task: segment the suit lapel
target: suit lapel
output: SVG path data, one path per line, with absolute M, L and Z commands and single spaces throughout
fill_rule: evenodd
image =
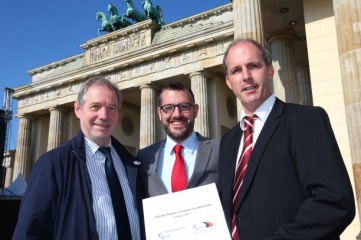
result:
M 279 116 L 283 115 L 282 114 L 283 106 L 285 104 L 276 98 L 275 103 L 264 125 L 252 152 L 247 168 L 247 169 L 240 194 L 237 207 L 238 209 L 244 198 L 251 187 L 251 183 L 255 175 L 260 161 L 264 151 L 275 130 L 276 130 L 280 122 Z
M 158 177 L 157 172 L 158 164 L 159 160 L 159 156 L 160 150 L 163 145 L 165 142 L 165 140 L 161 142 L 160 143 L 158 146 L 155 147 L 157 148 L 155 153 L 154 156 L 154 163 L 152 164 L 150 164 L 148 173 L 150 177 L 154 184 L 153 185 L 156 189 L 157 187 L 157 192 L 160 192 L 165 194 L 168 193 L 168 192 L 163 183 L 161 179 Z
M 188 183 L 187 188 L 187 189 L 195 187 L 200 179 L 204 173 L 209 162 L 212 150 L 208 143 L 209 143 L 209 140 L 207 140 L 203 137 L 199 135 L 198 136 L 198 147 L 194 171 Z
M 224 139 L 224 142 L 221 141 L 221 147 L 220 152 L 223 154 L 219 156 L 219 164 L 223 166 L 219 169 L 224 169 L 224 173 L 220 179 L 221 191 L 224 197 L 223 201 L 228 202 L 224 205 L 229 207 L 229 214 L 231 214 L 231 210 L 233 194 L 233 189 L 235 173 L 236 166 L 237 160 L 237 156 L 241 138 L 243 133 L 240 127 L 239 121 L 229 132 Z

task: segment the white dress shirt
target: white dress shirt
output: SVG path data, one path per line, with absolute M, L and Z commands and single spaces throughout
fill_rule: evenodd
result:
M 272 109 L 275 102 L 276 98 L 274 94 L 273 94 L 252 114 L 256 114 L 258 118 L 254 121 L 253 132 L 253 149 L 264 125 Z M 243 134 L 241 140 L 239 147 L 237 158 L 237 163 L 239 162 L 240 156 L 242 152 L 244 139 Z M 244 111 L 242 109 L 240 125 L 240 126 L 243 132 L 245 128 L 244 118 L 246 115 Z

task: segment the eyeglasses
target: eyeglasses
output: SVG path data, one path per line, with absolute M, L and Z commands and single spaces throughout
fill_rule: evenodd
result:
M 190 108 L 196 104 L 190 103 L 181 103 L 176 105 L 174 104 L 167 104 L 159 107 L 164 113 L 168 114 L 172 114 L 177 106 L 178 107 L 179 111 L 184 112 L 188 112 L 192 109 Z

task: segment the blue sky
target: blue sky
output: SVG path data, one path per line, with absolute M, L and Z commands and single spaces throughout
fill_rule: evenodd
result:
M 126 4 L 124 0 L 109 1 L 99 0 L 86 0 L 82 1 L 66 0 L 59 1 L 50 0 L 46 1 L 40 0 L 0 0 L 0 7 L 2 14 L 0 24 L 0 55 L 1 59 L 0 68 L 0 97 L 1 109 L 3 105 L 3 91 L 5 87 L 16 88 L 31 83 L 31 75 L 27 73 L 28 71 L 44 65 L 64 59 L 83 52 L 83 49 L 79 46 L 87 41 L 97 37 L 97 29 L 100 28 L 100 22 L 96 20 L 95 15 L 97 11 L 102 11 L 108 15 L 107 8 L 109 2 L 117 7 L 119 15 L 125 13 L 126 9 Z M 163 13 L 163 18 L 166 23 L 170 23 L 219 6 L 230 3 L 231 0 L 152 0 L 153 6 L 160 5 Z M 9 149 L 14 149 L 16 145 L 16 140 L 18 124 L 18 120 L 14 117 L 11 122 L 11 132 L 9 136 Z M 141 5 L 142 0 L 133 0 L 135 6 L 138 10 L 142 10 Z M 13 106 L 14 116 L 17 112 L 17 101 L 13 100 Z

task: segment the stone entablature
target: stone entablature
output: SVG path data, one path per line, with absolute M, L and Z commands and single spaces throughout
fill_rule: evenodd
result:
M 170 25 L 176 29 L 180 27 L 183 32 L 187 30 L 196 35 L 195 25 L 207 24 L 206 32 L 203 32 L 201 37 L 197 37 L 185 39 L 176 39 L 155 44 L 152 41 L 156 31 L 159 26 L 150 20 L 142 22 L 121 30 L 110 33 L 87 42 L 81 46 L 86 53 L 30 71 L 33 75 L 33 80 L 40 76 L 45 78 L 40 81 L 33 81 L 31 86 L 17 88 L 14 97 L 18 99 L 18 113 L 43 111 L 48 108 L 74 102 L 81 83 L 89 77 L 102 74 L 118 84 L 121 89 L 125 89 L 150 83 L 167 77 L 166 69 L 171 74 L 190 74 L 189 69 L 197 71 L 221 64 L 221 57 L 226 49 L 227 43 L 233 40 L 233 21 L 220 21 L 218 18 L 221 13 L 228 14 L 226 20 L 232 16 L 229 7 L 221 7 L 216 11 L 211 11 L 211 13 L 198 15 L 200 19 L 205 19 L 202 23 L 187 19 L 183 22 L 192 25 L 186 29 L 178 23 Z M 80 61 L 85 64 L 81 68 L 74 68 L 75 62 Z M 65 68 L 58 71 L 58 75 L 53 75 L 57 68 Z M 166 26 L 162 31 L 170 31 L 170 27 Z M 67 65 L 74 67 L 65 72 Z M 212 25 L 212 15 L 216 18 Z
M 137 78 L 147 76 L 164 71 L 168 69 L 172 69 L 172 75 L 176 72 L 185 73 L 185 71 L 182 67 L 189 64 L 199 65 L 200 61 L 204 61 L 202 68 L 212 67 L 215 63 L 211 59 L 223 56 L 228 43 L 232 41 L 232 36 L 229 36 L 221 41 L 215 41 L 209 40 L 207 45 L 201 46 L 191 45 L 187 51 L 175 52 L 168 52 L 168 56 L 156 58 L 144 62 L 140 61 L 132 65 L 124 65 L 116 70 L 113 68 L 106 68 L 91 75 L 102 74 L 104 75 L 119 85 L 121 89 L 125 89 L 150 83 L 150 82 L 161 79 L 158 74 L 156 79 L 149 77 L 143 81 L 139 82 Z M 44 82 L 38 86 L 38 90 L 22 97 L 18 96 L 18 113 L 27 112 L 33 112 L 40 111 L 47 108 L 68 103 L 74 101 L 82 83 L 87 77 L 66 80 L 62 79 L 62 84 L 57 84 L 53 82 L 48 83 Z M 163 78 L 169 77 L 164 73 Z M 218 60 L 216 64 L 220 64 Z M 89 72 L 86 76 L 90 75 Z

